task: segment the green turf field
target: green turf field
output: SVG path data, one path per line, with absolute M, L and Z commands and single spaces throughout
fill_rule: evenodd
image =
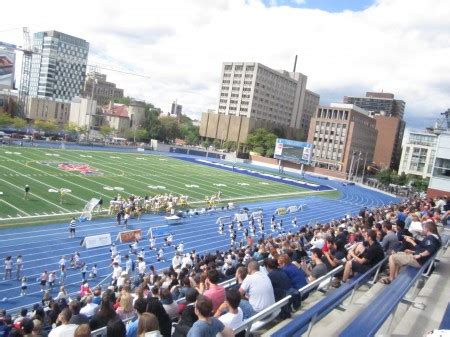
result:
M 111 199 L 119 193 L 124 197 L 131 194 L 144 196 L 167 193 L 188 195 L 190 203 L 195 207 L 203 207 L 205 197 L 221 191 L 223 200 L 236 201 L 256 200 L 271 197 L 290 197 L 310 192 L 297 187 L 187 162 L 160 155 L 98 151 L 11 147 L 0 147 L 0 223 L 21 223 L 26 219 L 40 219 L 65 216 L 75 212 L 80 212 L 89 199 L 95 197 L 102 197 L 107 208 Z M 50 191 L 63 188 L 70 190 L 65 196 L 64 202 L 60 205 L 60 193 Z M 31 189 L 30 200 L 24 200 L 24 187 L 27 183 Z M 86 174 L 76 171 L 90 169 L 91 173 Z M 64 166 L 64 162 L 73 166 Z

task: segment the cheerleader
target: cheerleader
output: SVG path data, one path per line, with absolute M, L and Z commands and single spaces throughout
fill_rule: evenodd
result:
M 22 277 L 21 282 L 21 296 L 25 296 L 27 291 L 27 279 L 24 275 L 24 277 Z

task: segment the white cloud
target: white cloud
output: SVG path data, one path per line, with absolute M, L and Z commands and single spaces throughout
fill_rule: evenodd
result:
M 171 101 L 176 99 L 183 105 L 186 112 L 198 114 L 209 108 L 217 108 L 221 65 L 225 61 L 257 61 L 277 69 L 292 69 L 295 54 L 299 54 L 298 70 L 308 75 L 308 87 L 321 95 L 324 102 L 347 95 L 361 95 L 370 90 L 382 90 L 394 93 L 407 103 L 407 119 L 413 123 L 419 119 L 436 117 L 450 105 L 448 97 L 450 82 L 450 3 L 442 0 L 378 0 L 374 6 L 360 12 L 329 13 L 318 10 L 285 7 L 266 7 L 258 0 L 201 0 L 105 1 L 67 1 L 59 7 L 49 0 L 31 2 L 21 0 L 9 3 L 9 12 L 21 14 L 3 16 L 0 24 L 0 41 L 21 44 L 21 31 L 1 32 L 6 29 L 26 25 L 34 31 L 56 29 L 88 40 L 91 44 L 91 60 L 150 75 L 150 79 L 146 79 L 114 73 L 108 73 L 109 78 L 125 89 L 127 94 L 150 101 L 168 111 Z

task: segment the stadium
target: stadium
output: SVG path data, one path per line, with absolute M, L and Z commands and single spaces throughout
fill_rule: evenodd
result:
M 390 234 L 395 223 L 397 233 L 401 232 L 409 210 L 419 211 L 425 224 L 428 215 L 436 219 L 432 204 L 418 197 L 404 199 L 373 189 L 323 177 L 288 172 L 210 157 L 121 148 L 91 148 L 44 143 L 1 146 L 0 217 L 1 253 L 5 258 L 5 274 L 0 286 L 0 307 L 5 310 L 2 315 L 11 315 L 19 321 L 44 309 L 48 314 L 75 302 L 84 308 L 91 306 L 94 298 L 105 301 L 108 295 L 122 314 L 120 299 L 130 292 L 136 304 L 129 314 L 121 317 L 129 329 L 140 313 L 136 306 L 143 293 L 160 298 L 166 310 L 159 323 L 161 334 L 178 336 L 184 324 L 182 310 L 192 293 L 217 298 L 213 291 L 222 292 L 221 303 L 230 301 L 235 289 L 244 289 L 239 308 L 244 304 L 256 306 L 255 297 L 267 295 L 255 293 L 239 272 L 244 268 L 249 280 L 263 271 L 270 275 L 292 267 L 303 275 L 304 283 L 294 285 L 294 275 L 290 289 L 277 288 L 276 278 L 270 278 L 273 293 L 266 304 L 253 310 L 235 309 L 243 315 L 230 331 L 237 336 L 289 336 L 312 335 L 368 336 L 380 331 L 412 335 L 411 325 L 402 323 L 402 316 L 415 317 L 421 323 L 420 332 L 438 327 L 426 317 L 417 318 L 416 298 L 432 307 L 431 299 L 440 302 L 444 308 L 446 300 L 426 296 L 440 281 L 446 271 L 445 241 L 418 267 L 410 266 L 391 279 L 388 252 L 376 261 L 361 260 L 364 268 L 357 269 L 355 263 L 365 255 L 338 257 L 337 245 L 352 255 L 369 231 L 383 243 L 383 237 Z M 92 336 L 106 336 L 107 327 L 94 325 L 98 308 L 89 315 Z M 314 268 L 321 265 L 317 253 L 328 267 L 318 274 Z M 373 318 L 369 324 L 360 322 L 364 314 Z M 173 316 L 167 316 L 171 303 L 177 308 Z M 171 322 L 166 330 L 161 327 L 166 316 Z

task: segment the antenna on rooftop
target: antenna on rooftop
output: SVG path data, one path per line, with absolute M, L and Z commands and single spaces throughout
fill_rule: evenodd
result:
M 294 74 L 296 71 L 296 67 L 297 63 L 298 55 L 295 55 L 295 58 L 293 70 Z

